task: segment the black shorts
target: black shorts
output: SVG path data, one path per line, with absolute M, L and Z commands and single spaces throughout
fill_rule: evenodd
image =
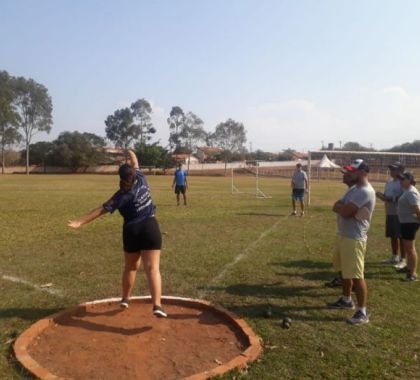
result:
M 179 193 L 185 194 L 186 192 L 186 186 L 184 186 L 176 185 L 175 188 L 175 193 L 177 194 L 181 194 Z
M 296 201 L 297 200 L 303 201 L 304 199 L 305 189 L 300 189 L 294 188 L 292 191 L 292 199 Z
M 400 224 L 401 232 L 401 238 L 405 240 L 415 240 L 416 233 L 419 228 L 420 224 L 418 223 L 402 223 Z
M 386 219 L 385 236 L 389 238 L 400 238 L 401 236 L 401 229 L 398 217 L 397 215 L 386 215 Z
M 123 226 L 123 243 L 124 251 L 128 253 L 137 253 L 143 250 L 160 250 L 162 245 L 162 238 L 158 222 L 154 217 L 150 217 L 140 222 L 129 224 Z

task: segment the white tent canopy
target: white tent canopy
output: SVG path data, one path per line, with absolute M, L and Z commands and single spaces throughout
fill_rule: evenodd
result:
M 316 167 L 321 168 L 341 168 L 341 167 L 333 162 L 328 158 L 326 154 L 324 154 L 324 155 L 317 165 L 316 166 Z

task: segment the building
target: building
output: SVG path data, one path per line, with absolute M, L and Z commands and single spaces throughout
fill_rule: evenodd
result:
M 222 153 L 223 149 L 216 147 L 199 147 L 198 146 L 196 155 L 199 160 L 201 163 L 208 162 L 216 162 L 216 157 Z

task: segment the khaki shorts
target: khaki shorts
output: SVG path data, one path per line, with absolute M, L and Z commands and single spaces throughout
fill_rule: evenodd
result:
M 364 279 L 364 266 L 366 250 L 366 241 L 360 241 L 337 235 L 333 260 L 334 269 L 338 272 L 342 272 L 342 279 Z

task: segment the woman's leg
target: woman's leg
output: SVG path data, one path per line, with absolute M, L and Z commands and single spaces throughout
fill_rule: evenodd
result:
M 161 306 L 161 285 L 160 262 L 160 250 L 143 250 L 141 254 L 143 265 L 145 270 L 152 299 L 153 306 Z
M 403 242 L 404 248 L 406 254 L 407 262 L 407 268 L 409 271 L 410 275 L 416 275 L 417 265 L 417 253 L 415 247 L 415 241 L 413 240 L 405 240 L 404 238 Z
M 123 293 L 122 298 L 127 300 L 130 296 L 135 282 L 137 272 L 140 266 L 140 261 L 141 253 L 129 253 L 125 252 L 124 254 L 125 264 L 123 273 L 122 278 L 122 285 Z

